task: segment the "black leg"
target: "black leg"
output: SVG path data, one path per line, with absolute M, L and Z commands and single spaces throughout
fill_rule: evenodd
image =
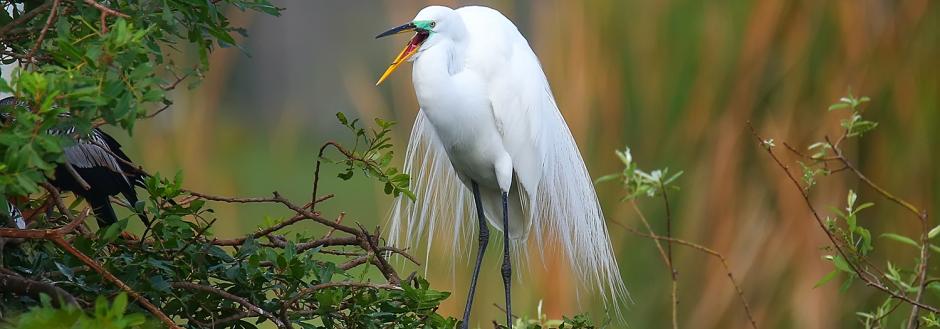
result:
M 511 288 L 511 274 L 510 251 L 510 242 L 508 212 L 508 193 L 503 192 L 502 195 L 503 217 L 504 248 L 502 268 L 502 277 L 504 284 L 506 305 L 507 328 L 512 328 Z
M 479 225 L 479 247 L 475 265 L 473 272 L 469 291 L 462 322 L 461 328 L 466 329 L 468 328 L 471 308 L 474 296 L 478 277 L 484 254 L 486 250 L 489 238 L 489 233 L 488 226 L 485 219 L 478 187 L 477 182 L 472 182 L 472 190 L 478 215 Z

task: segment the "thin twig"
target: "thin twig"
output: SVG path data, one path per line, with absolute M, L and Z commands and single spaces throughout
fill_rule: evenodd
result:
M 99 264 L 95 260 L 78 250 L 65 239 L 66 235 L 73 232 L 87 217 L 91 213 L 90 209 L 86 209 L 77 216 L 72 216 L 64 204 L 57 189 L 47 182 L 41 184 L 51 195 L 59 211 L 70 221 L 67 225 L 54 229 L 12 229 L 0 228 L 0 237 L 9 237 L 39 239 L 51 241 L 95 271 L 106 280 L 111 282 L 120 288 L 133 298 L 146 309 L 156 316 L 170 328 L 180 328 L 159 309 Z
M 46 2 L 31 10 L 19 16 L 19 17 L 8 23 L 0 29 L 0 36 L 4 36 L 15 27 L 20 27 L 33 18 L 44 11 L 48 10 L 53 4 L 52 2 Z
M 349 158 L 354 158 L 354 156 L 337 143 L 333 141 L 328 141 L 322 145 L 318 152 L 317 162 L 315 167 L 313 189 L 311 195 L 311 200 L 315 200 L 317 198 L 317 194 L 319 185 L 320 169 L 323 155 L 327 147 L 332 146 L 340 152 Z M 315 210 L 315 203 L 310 206 L 311 210 Z
M 856 176 L 881 195 L 911 212 L 917 217 L 921 224 L 920 249 L 920 257 L 917 274 L 918 280 L 918 289 L 915 296 L 914 301 L 920 302 L 927 284 L 927 271 L 929 256 L 928 247 L 929 249 L 929 224 L 927 212 L 919 210 L 910 203 L 895 196 L 875 183 L 865 175 L 845 157 L 841 149 L 837 147 L 837 144 L 833 144 L 827 136 L 825 139 L 830 146 L 836 158 L 846 167 L 853 172 Z M 907 328 L 914 328 L 918 327 L 917 319 L 919 312 L 919 305 L 914 305 L 908 320 Z
M 28 279 L 15 273 L 0 273 L 0 292 L 9 292 L 14 294 L 30 296 L 38 300 L 39 294 L 45 294 L 52 297 L 54 305 L 61 306 L 60 303 L 63 303 L 78 306 L 76 298 L 64 290 L 50 283 Z
M 492 305 L 499 310 L 504 314 L 508 313 L 507 312 L 505 308 L 498 304 L 494 303 Z M 519 319 L 519 317 L 515 314 L 510 314 L 510 316 L 514 319 Z M 499 324 L 495 321 L 493 321 L 497 326 L 506 327 Z
M 672 324 L 674 329 L 678 329 L 677 312 L 677 282 L 676 273 L 673 266 L 671 255 L 671 248 L 668 254 L 662 246 L 658 237 L 652 228 L 645 216 L 639 208 L 634 199 L 629 200 L 633 208 L 652 237 L 655 237 L 654 242 L 660 254 L 667 269 L 670 273 L 671 289 L 671 316 Z M 667 243 L 670 241 L 666 238 Z M 667 227 L 669 226 L 667 220 Z
M 27 55 L 28 58 L 32 58 L 36 53 L 41 45 L 45 37 L 48 30 L 55 21 L 57 14 L 57 10 L 60 4 L 60 0 L 54 0 L 48 17 L 45 24 L 42 29 L 33 47 Z M 30 62 L 26 62 L 26 69 L 32 61 L 28 61 Z
M 827 237 L 833 244 L 839 255 L 845 259 L 851 270 L 867 285 L 888 294 L 894 298 L 904 301 L 912 305 L 917 306 L 935 313 L 940 313 L 940 310 L 933 306 L 924 304 L 918 301 L 912 299 L 905 295 L 896 292 L 886 287 L 879 281 L 874 280 L 867 275 L 867 272 L 861 270 L 855 263 L 851 261 L 836 237 L 827 229 L 825 224 L 810 200 L 808 195 L 799 182 L 793 175 L 788 168 L 777 156 L 771 147 L 766 146 L 764 141 L 748 121 L 747 126 L 760 147 L 763 148 L 779 167 L 783 170 L 787 177 L 793 184 L 800 194 L 813 216 L 819 227 L 823 230 Z
M 666 268 L 671 271 L 671 266 L 669 258 L 666 253 L 660 242 L 659 236 L 655 232 L 650 225 L 649 222 L 634 200 L 630 200 L 631 205 L 641 220 L 644 225 L 651 236 L 656 237 L 654 243 L 658 250 Z
M 105 14 L 125 18 L 131 17 L 127 15 L 118 11 L 105 6 L 93 0 L 83 0 L 85 3 L 94 7 Z
M 79 183 L 83 189 L 87 191 L 91 189 L 91 186 L 84 179 L 75 169 L 73 165 L 70 162 L 66 161 L 63 164 L 63 165 L 68 173 Z
M 362 237 L 364 237 L 365 241 L 362 245 L 363 249 L 369 250 L 375 257 L 379 264 L 377 265 L 380 270 L 388 281 L 392 284 L 398 286 L 402 283 L 397 274 L 392 267 L 383 256 L 375 241 L 373 240 L 373 236 L 377 240 L 379 228 L 377 227 L 374 235 L 370 235 L 368 231 L 360 224 L 357 223 L 362 233 Z
M 94 260 L 75 248 L 67 241 L 60 234 L 49 239 L 58 245 L 64 250 L 77 258 L 86 265 L 90 267 L 106 280 L 111 282 L 124 291 L 145 308 L 160 319 L 167 327 L 174 328 L 179 328 L 178 325 L 158 308 L 147 300 L 146 298 L 135 291 L 122 281 L 104 268 Z
M 866 184 L 891 201 L 901 206 L 909 211 L 923 221 L 927 221 L 927 212 L 919 210 L 919 209 L 910 203 L 893 195 L 893 194 L 876 184 L 853 165 L 844 155 L 841 150 L 835 147 L 827 136 L 826 141 L 832 146 L 835 154 L 835 158 L 842 162 L 847 167 Z
M 157 110 L 152 113 L 144 115 L 143 118 L 147 119 L 152 118 L 164 111 L 168 109 L 172 104 L 173 103 L 168 103 L 170 104 L 164 104 L 164 106 Z
M 227 292 L 223 290 L 210 286 L 187 282 L 172 282 L 171 286 L 178 289 L 187 289 L 203 291 L 203 292 L 210 293 L 235 302 L 241 305 L 252 312 L 270 319 L 278 328 L 288 328 L 278 317 L 268 312 L 244 298 Z
M 340 212 L 340 214 L 338 215 L 336 220 L 335 223 L 340 224 L 344 218 L 345 216 L 345 212 Z M 336 230 L 331 228 L 325 235 L 324 238 L 328 238 L 332 236 L 335 231 Z
M 732 273 L 726 258 L 720 253 L 712 249 L 695 243 L 680 239 L 675 238 L 658 236 L 651 234 L 644 233 L 636 229 L 629 227 L 617 220 L 612 220 L 613 223 L 633 234 L 643 237 L 653 239 L 657 241 L 662 240 L 686 246 L 713 256 L 719 260 L 738 296 L 744 308 L 747 317 L 750 323 L 752 328 L 756 329 L 757 325 L 748 302 L 744 295 L 743 291 Z
M 257 239 L 279 230 L 307 218 L 302 215 L 295 215 L 295 216 L 262 230 L 256 232 L 246 237 L 231 239 L 219 239 L 215 238 L 209 242 L 215 245 L 226 246 L 238 246 L 243 244 L 247 239 Z
M 249 198 L 227 197 L 216 196 L 190 191 L 185 191 L 190 194 L 208 200 L 219 201 L 233 203 L 279 203 L 284 205 L 296 212 L 319 223 L 353 235 L 358 235 L 359 231 L 354 228 L 339 224 L 334 223 L 334 222 L 323 217 L 319 213 L 305 209 L 294 204 L 281 196 L 278 192 L 273 192 L 274 196 L 269 198 Z
M 667 250 L 672 286 L 671 296 L 672 300 L 672 323 L 674 329 L 678 329 L 678 316 L 677 312 L 679 303 L 678 298 L 678 272 L 675 267 L 675 263 L 673 262 L 672 245 L 671 241 L 667 239 Z M 664 185 L 661 178 L 659 182 L 661 193 L 663 198 L 666 215 L 667 238 L 672 238 L 671 229 L 671 213 L 668 196 Z
M 383 289 L 392 290 L 402 290 L 402 288 L 398 286 L 390 284 L 379 284 L 368 282 L 337 281 L 339 282 L 331 282 L 323 283 L 311 286 L 300 291 L 293 297 L 283 304 L 281 310 L 281 318 L 287 320 L 288 310 L 302 298 L 305 296 L 320 290 L 329 288 L 338 287 L 363 288 Z

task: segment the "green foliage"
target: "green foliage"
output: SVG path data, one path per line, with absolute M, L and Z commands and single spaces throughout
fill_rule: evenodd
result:
M 840 276 L 844 276 L 842 291 L 848 290 L 858 280 L 866 280 L 867 285 L 879 285 L 895 294 L 907 296 L 921 296 L 919 261 L 923 262 L 918 255 L 914 266 L 910 268 L 900 267 L 889 259 L 884 270 L 876 269 L 869 258 L 875 249 L 871 231 L 859 222 L 860 211 L 875 206 L 872 202 L 859 202 L 859 195 L 851 188 L 847 194 L 845 207 L 841 209 L 834 207 L 829 208 L 834 216 L 827 216 L 824 225 L 839 250 L 823 257 L 833 264 L 834 269 L 819 280 L 815 286 L 821 286 Z M 803 175 L 804 191 L 817 184 L 816 176 L 826 176 L 838 171 L 855 170 L 844 156 L 840 147 L 844 141 L 861 136 L 877 127 L 877 122 L 865 120 L 861 115 L 861 105 L 870 101 L 868 97 L 857 98 L 850 93 L 828 108 L 829 111 L 844 109 L 851 111 L 849 117 L 841 120 L 842 134 L 835 142 L 828 139 L 811 144 L 807 149 L 811 154 L 803 155 L 810 163 L 799 162 Z M 902 305 L 910 306 L 892 296 L 886 296 L 884 300 L 870 311 L 855 312 L 861 325 L 866 328 L 898 327 L 907 323 L 907 315 L 893 316 Z M 920 239 L 888 232 L 878 235 L 884 239 L 915 247 L 919 253 L 923 246 Z M 922 327 L 940 327 L 935 314 L 928 313 L 918 316 Z M 878 193 L 905 207 L 914 208 L 880 188 L 874 188 Z M 935 227 L 925 234 L 931 239 L 940 233 L 940 228 Z M 940 289 L 931 288 L 931 283 L 925 286 L 935 297 L 940 297 Z M 940 248 L 930 243 L 927 247 L 935 252 L 940 252 Z M 842 169 L 830 170 L 832 164 L 841 165 Z M 869 185 L 875 184 L 858 174 Z M 877 276 L 870 273 L 882 273 Z
M 667 188 L 679 189 L 671 184 L 682 175 L 683 171 L 670 175 L 669 168 L 658 169 L 647 172 L 638 168 L 637 164 L 633 161 L 629 146 L 623 151 L 614 151 L 624 165 L 623 172 L 606 175 L 597 179 L 595 183 L 599 183 L 609 181 L 618 181 L 622 183 L 627 194 L 622 200 L 634 199 L 643 195 L 650 197 L 654 197 L 663 190 Z
M 95 300 L 93 312 L 87 313 L 71 304 L 60 308 L 53 307 L 48 295 L 42 295 L 39 306 L 31 307 L 28 312 L 18 315 L 15 324 L 9 328 L 29 329 L 65 328 L 82 329 L 104 329 L 159 328 L 158 324 L 154 322 L 148 322 L 143 314 L 127 312 L 128 300 L 126 294 L 120 293 L 114 299 L 113 303 L 109 303 L 104 297 L 100 296 Z
M 13 0 L 4 2 L 0 16 L 3 32 L 0 36 L 0 48 L 9 49 L 0 54 L 2 64 L 21 63 L 9 80 L 0 79 L 0 92 L 11 93 L 26 103 L 26 107 L 1 109 L 15 117 L 0 132 L 0 152 L 5 160 L 0 169 L 0 194 L 19 196 L 37 192 L 37 184 L 52 172 L 54 164 L 62 161 L 62 148 L 70 143 L 70 138 L 48 136 L 47 129 L 62 124 L 62 113 L 70 114 L 69 124 L 77 128 L 79 134 L 87 134 L 95 123 L 116 124 L 130 133 L 137 119 L 147 115 L 147 109 L 172 103 L 165 94 L 184 77 L 199 78 L 208 67 L 208 53 L 217 45 L 225 47 L 235 45 L 234 33 L 244 34 L 243 30 L 233 26 L 223 13 L 228 5 L 278 16 L 280 10 L 266 0 L 187 1 L 110 1 L 103 3 L 120 14 L 106 13 L 81 1 L 60 1 L 51 20 L 52 8 L 39 6 L 45 2 L 29 0 Z M 172 53 L 193 46 L 200 54 L 200 64 L 191 68 L 182 68 L 171 60 Z M 35 10 L 39 14 L 17 26 L 6 26 L 14 20 Z
M 122 234 L 131 219 L 123 219 L 105 229 L 87 233 L 69 232 L 66 241 L 150 301 L 176 322 L 193 327 L 218 327 L 253 328 L 265 322 L 289 322 L 304 328 L 453 328 L 458 320 L 440 316 L 435 311 L 449 293 L 432 290 L 424 279 L 416 278 L 398 284 L 370 282 L 362 279 L 377 269 L 372 264 L 389 256 L 368 244 L 380 242 L 379 238 L 346 226 L 336 237 L 318 237 L 308 230 L 293 232 L 288 228 L 299 219 L 312 220 L 321 213 L 307 212 L 307 206 L 290 205 L 295 217 L 273 219 L 266 234 L 253 233 L 237 239 L 215 238 L 212 226 L 220 220 L 205 199 L 184 190 L 180 172 L 170 179 L 157 173 L 145 179 L 147 196 L 134 207 L 153 221 L 138 239 Z M 5 64 L 21 62 L 9 80 L 0 80 L 0 92 L 13 93 L 23 104 L 0 109 L 5 115 L 0 133 L 0 191 L 5 196 L 30 196 L 63 159 L 62 150 L 97 125 L 113 124 L 130 133 L 138 119 L 146 118 L 172 103 L 166 93 L 190 77 L 194 85 L 209 67 L 208 54 L 216 47 L 237 46 L 233 34 L 246 34 L 223 14 L 232 6 L 278 16 L 281 10 L 266 0 L 174 1 L 118 1 L 96 2 L 108 9 L 92 7 L 88 1 L 58 1 L 54 4 L 30 0 L 5 1 L 0 16 L 0 44 L 5 50 L 0 58 Z M 0 314 L 21 313 L 19 327 L 132 328 L 146 327 L 145 310 L 133 303 L 99 272 L 48 240 L 28 240 L 0 250 L 0 269 L 62 289 L 89 308 L 57 307 L 38 296 L 0 294 Z M 393 167 L 389 134 L 393 123 L 376 118 L 377 129 L 367 129 L 339 114 L 340 122 L 356 134 L 355 146 L 348 150 L 333 142 L 345 157 L 337 161 L 348 168 L 340 177 L 350 179 L 355 169 L 382 183 L 388 194 L 414 196 L 408 189 L 408 177 Z M 33 226 L 39 229 L 61 227 L 68 216 L 77 216 L 85 204 L 74 201 L 64 215 L 57 210 L 35 216 Z M 183 50 L 196 50 L 200 59 L 195 67 L 182 67 L 170 59 Z M 76 128 L 76 136 L 51 136 L 48 129 L 66 126 Z M 12 20 L 38 13 L 17 26 L 7 26 Z M 20 207 L 45 203 L 42 197 Z M 118 295 L 110 305 L 101 297 Z M 261 202 L 290 203 L 273 199 Z M 390 270 L 380 269 L 388 279 Z
M 588 316 L 583 314 L 570 318 L 563 316 L 563 319 L 549 319 L 542 311 L 542 301 L 539 301 L 538 307 L 536 313 L 536 318 L 531 318 L 524 316 L 517 318 L 513 325 L 513 329 L 595 329 L 606 328 L 607 324 L 596 326 Z
M 855 98 L 850 91 L 847 96 L 840 98 L 839 102 L 836 103 L 829 106 L 828 110 L 830 111 L 840 109 L 849 109 L 851 113 L 850 117 L 842 120 L 840 125 L 845 129 L 847 137 L 853 137 L 860 136 L 867 132 L 872 130 L 878 126 L 877 122 L 865 120 L 861 117 L 861 112 L 860 105 L 871 100 L 867 97 Z
M 366 177 L 375 177 L 379 182 L 384 183 L 384 192 L 389 195 L 398 196 L 403 194 L 414 201 L 415 196 L 409 188 L 409 175 L 400 172 L 391 163 L 394 153 L 391 149 L 390 136 L 391 129 L 396 123 L 378 118 L 373 120 L 380 130 L 368 129 L 359 126 L 359 119 L 350 120 L 341 112 L 337 112 L 336 116 L 340 123 L 349 129 L 355 136 L 355 143 L 351 150 L 340 149 L 346 157 L 336 163 L 342 163 L 348 167 L 337 176 L 345 181 L 353 177 L 355 171 L 359 169 Z
M 182 180 L 180 174 L 171 180 L 156 174 L 146 180 L 149 197 L 142 205 L 155 222 L 140 240 L 127 240 L 119 235 L 128 219 L 90 236 L 80 235 L 73 236 L 72 244 L 82 252 L 100 262 L 108 270 L 154 303 L 169 316 L 187 321 L 190 325 L 198 327 L 215 319 L 236 317 L 225 326 L 254 328 L 256 323 L 270 320 L 256 315 L 238 316 L 246 311 L 232 300 L 213 292 L 189 289 L 178 283 L 191 283 L 240 296 L 273 314 L 278 314 L 285 302 L 296 299 L 295 305 L 304 312 L 292 310 L 286 317 L 303 328 L 452 328 L 457 320 L 436 315 L 437 306 L 450 294 L 430 289 L 428 282 L 420 278 L 401 284 L 400 288 L 373 286 L 346 286 L 347 282 L 359 282 L 369 268 L 343 267 L 335 255 L 322 253 L 330 242 L 306 232 L 265 236 L 267 243 L 252 235 L 230 248 L 213 238 L 212 225 L 218 220 L 205 201 L 167 202 L 173 198 L 187 195 L 180 187 Z M 105 281 L 97 272 L 88 269 L 77 259 L 49 242 L 35 240 L 4 250 L 1 267 L 36 278 L 48 278 L 80 300 L 94 300 L 118 293 L 119 289 Z M 82 321 L 86 317 L 95 321 L 110 321 L 117 328 L 134 327 L 140 324 L 140 316 L 117 317 L 125 311 L 126 299 L 119 297 L 111 308 L 118 311 L 101 312 L 100 301 L 92 317 L 79 310 L 39 308 L 24 315 L 25 319 L 49 318 L 53 321 Z M 5 313 L 45 304 L 27 296 L 0 295 L 0 311 Z M 330 253 L 341 252 L 357 254 L 357 244 L 329 247 Z M 325 284 L 336 284 L 303 295 L 299 292 L 306 288 Z M 145 312 L 132 303 L 133 312 Z

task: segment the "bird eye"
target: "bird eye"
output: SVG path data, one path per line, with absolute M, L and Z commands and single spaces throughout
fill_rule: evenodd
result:
M 436 22 L 432 21 L 430 24 L 430 27 L 433 28 L 436 26 Z

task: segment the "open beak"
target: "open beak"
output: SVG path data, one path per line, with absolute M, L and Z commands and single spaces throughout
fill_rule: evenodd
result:
M 408 23 L 403 25 L 393 28 L 376 36 L 377 39 L 387 36 L 397 34 L 409 32 L 416 32 L 412 39 L 407 43 L 405 47 L 394 60 L 380 78 L 376 84 L 377 85 L 381 84 L 390 74 L 396 70 L 401 63 L 406 61 L 416 53 L 422 43 L 426 40 L 429 35 L 429 32 L 418 29 L 414 23 Z

